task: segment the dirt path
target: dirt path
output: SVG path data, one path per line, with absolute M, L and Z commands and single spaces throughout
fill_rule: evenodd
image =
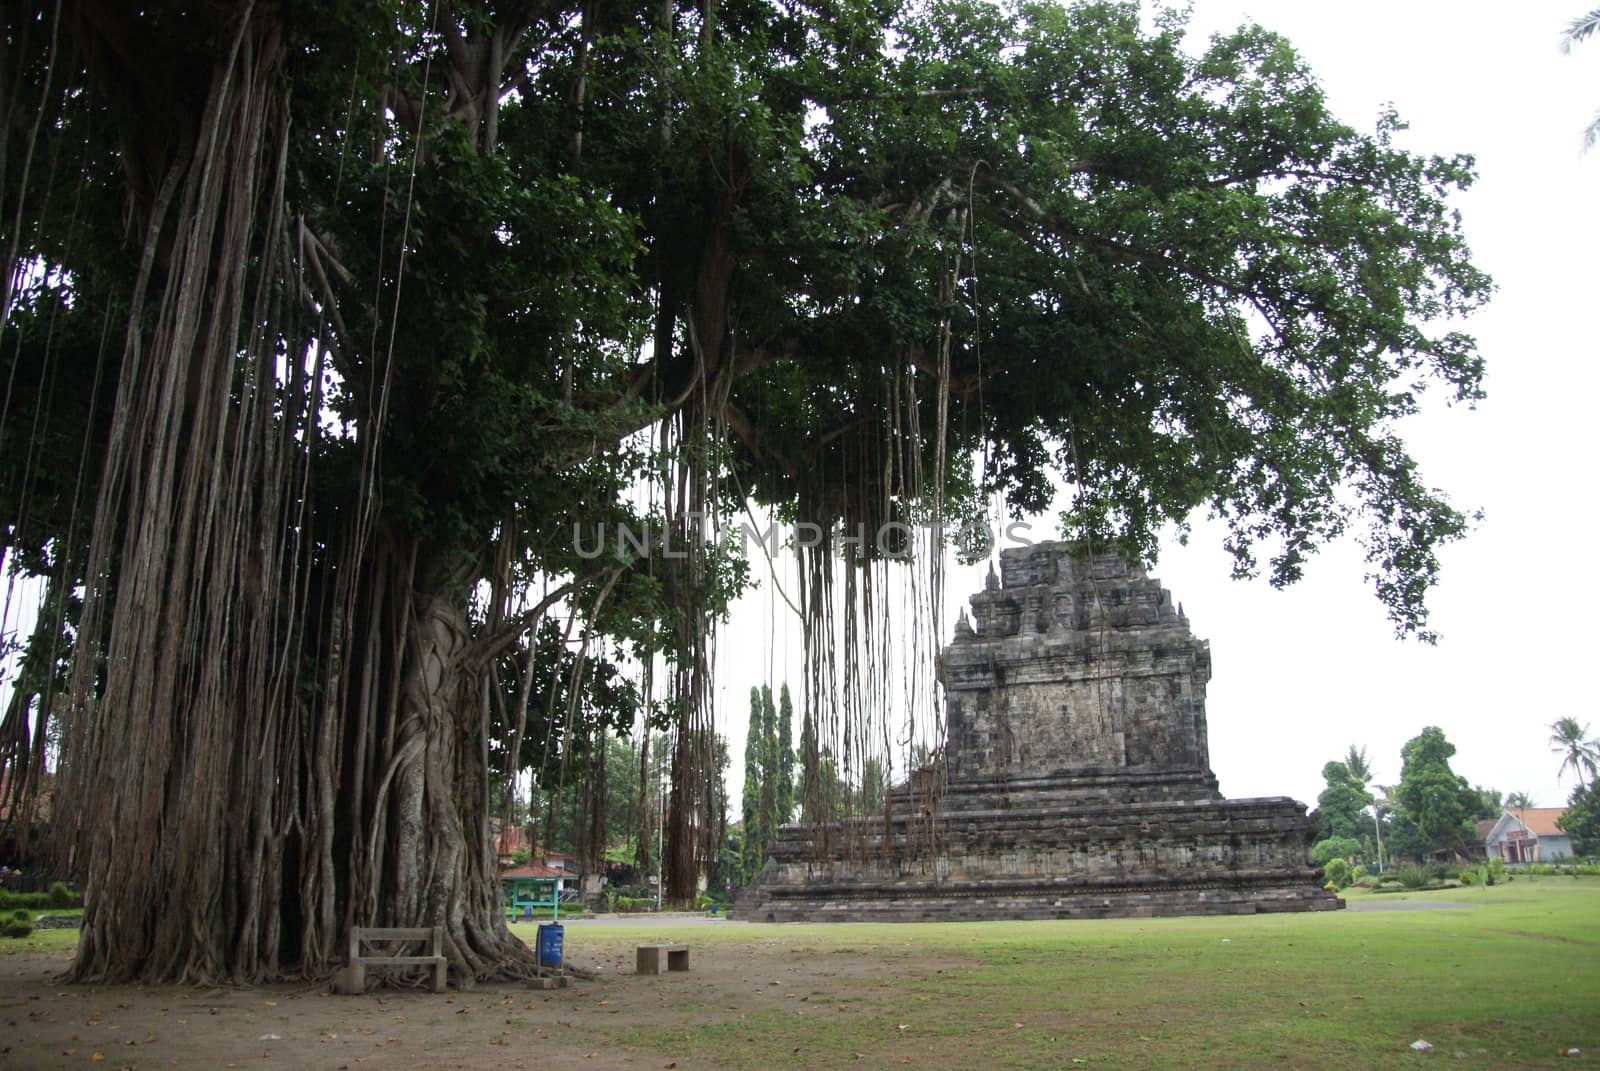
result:
M 681 938 L 692 945 L 692 971 L 642 977 L 632 975 L 631 947 L 616 944 L 573 962 L 599 971 L 599 978 L 549 992 L 508 985 L 447 994 L 386 990 L 360 998 L 334 996 L 307 986 L 195 989 L 168 987 L 59 985 L 54 979 L 67 963 L 66 956 L 14 955 L 0 960 L 0 1067 L 23 1069 L 230 1069 L 318 1068 L 333 1071 L 428 1068 L 480 1071 L 532 1068 L 549 1071 L 573 1068 L 692 1068 L 704 1065 L 677 1053 L 628 1049 L 620 1041 L 629 1031 L 728 1022 L 777 1009 L 795 1014 L 822 1013 L 832 1000 L 809 1004 L 814 995 L 869 994 L 879 982 L 930 974 L 941 967 L 922 953 L 861 947 L 821 952 L 779 941 L 700 946 L 688 931 Z

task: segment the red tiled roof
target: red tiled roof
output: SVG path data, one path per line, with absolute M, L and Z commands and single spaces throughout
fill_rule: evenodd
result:
M 506 869 L 501 872 L 501 878 L 563 878 L 568 876 L 567 871 L 535 863 L 531 863 Z
M 1505 813 L 1518 820 L 1531 832 L 1539 836 L 1562 836 L 1567 834 L 1555 824 L 1557 819 L 1566 813 L 1566 808 L 1507 808 Z

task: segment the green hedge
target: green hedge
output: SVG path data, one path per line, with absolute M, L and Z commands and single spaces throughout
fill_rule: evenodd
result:
M 23 893 L 0 889 L 0 911 L 8 911 L 22 908 L 31 910 L 80 908 L 82 904 L 81 896 L 69 889 L 65 883 L 57 882 L 52 884 L 48 892 Z

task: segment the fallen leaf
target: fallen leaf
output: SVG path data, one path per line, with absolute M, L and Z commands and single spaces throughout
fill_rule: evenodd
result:
M 101 1052 L 96 1051 L 92 1054 L 91 1059 L 93 1061 L 103 1061 L 106 1059 L 105 1055 Z

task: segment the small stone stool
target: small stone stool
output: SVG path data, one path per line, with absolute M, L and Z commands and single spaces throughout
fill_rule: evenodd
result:
M 680 945 L 641 945 L 636 947 L 636 974 L 658 975 L 661 971 L 661 954 L 666 953 L 667 971 L 689 971 L 689 947 L 686 943 Z

